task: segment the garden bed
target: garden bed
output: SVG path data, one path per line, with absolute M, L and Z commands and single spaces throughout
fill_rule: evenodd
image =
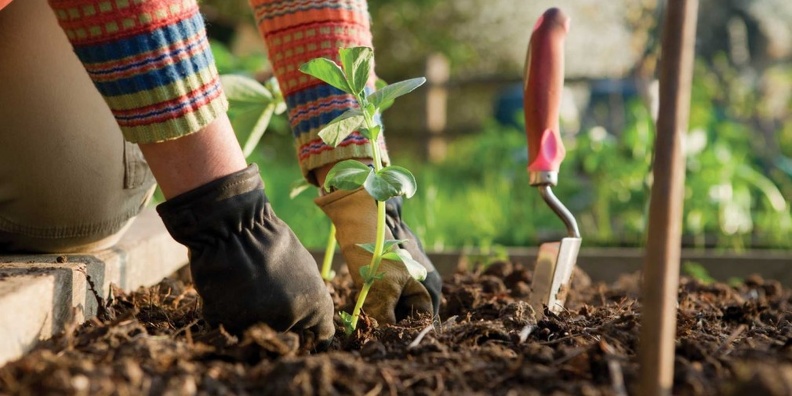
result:
M 353 337 L 346 337 L 340 329 L 328 351 L 310 354 L 300 349 L 299 340 L 294 334 L 277 334 L 264 325 L 251 329 L 240 339 L 208 327 L 200 317 L 200 300 L 192 287 L 176 280 L 166 280 L 156 286 L 125 295 L 118 290 L 95 318 L 85 324 L 69 326 L 64 334 L 45 342 L 19 360 L 0 368 L 0 393 L 29 394 L 261 394 L 582 394 L 586 395 L 636 393 L 638 371 L 636 350 L 640 325 L 639 276 L 625 276 L 612 285 L 588 282 L 585 274 L 578 274 L 565 312 L 536 321 L 531 307 L 521 301 L 528 295 L 531 273 L 517 263 L 498 262 L 446 277 L 440 321 L 422 318 L 376 329 L 365 319 Z M 684 277 L 680 283 L 674 394 L 792 394 L 792 292 L 776 282 L 751 276 L 738 285 L 706 284 Z M 330 285 L 337 309 L 347 309 L 353 292 L 349 276 L 340 275 Z

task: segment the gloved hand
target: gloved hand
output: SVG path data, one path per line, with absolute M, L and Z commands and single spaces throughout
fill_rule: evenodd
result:
M 399 246 L 410 252 L 413 258 L 424 266 L 428 273 L 427 278 L 422 282 L 417 281 L 410 276 L 403 263 L 386 260 L 381 261 L 379 272 L 384 273 L 384 278 L 374 281 L 363 307 L 364 311 L 380 323 L 392 324 L 414 313 L 429 313 L 438 314 L 441 291 L 441 280 L 415 236 L 401 220 L 401 202 L 399 198 L 386 203 L 386 239 L 408 239 Z M 375 242 L 376 226 L 376 201 L 363 188 L 352 191 L 336 191 L 316 199 L 316 203 L 328 216 L 336 227 L 336 237 L 354 282 L 359 289 L 364 284 L 358 269 L 371 263 L 371 254 L 358 246 L 359 243 L 371 243 Z
M 245 169 L 175 197 L 156 207 L 172 237 L 189 248 L 191 274 L 197 290 L 204 302 L 203 312 L 206 320 L 213 325 L 223 324 L 229 331 L 237 333 L 258 322 L 264 322 L 279 332 L 289 330 L 300 333 L 306 343 L 322 346 L 331 340 L 335 330 L 333 322 L 334 308 L 331 297 L 321 277 L 315 261 L 286 224 L 276 217 L 265 195 L 256 164 Z

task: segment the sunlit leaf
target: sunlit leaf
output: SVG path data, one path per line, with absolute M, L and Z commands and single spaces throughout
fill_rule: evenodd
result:
M 400 262 L 402 261 L 401 255 L 400 257 L 396 252 L 389 252 L 382 255 L 382 259 L 383 259 Z
M 378 201 L 385 201 L 393 197 L 398 196 L 399 189 L 395 186 L 389 183 L 380 175 L 376 173 L 371 173 L 365 181 L 363 185 L 367 192 Z
M 273 102 L 273 95 L 266 87 L 250 77 L 232 74 L 227 74 L 220 77 L 222 87 L 229 102 L 229 106 L 242 111 L 246 110 L 250 110 L 250 107 L 261 109 Z
M 353 317 L 352 315 L 348 313 L 343 311 L 339 311 L 339 315 L 341 319 L 344 326 L 345 333 L 348 335 L 354 332 L 355 329 L 352 323 L 353 323 Z
M 366 98 L 379 109 L 383 103 L 392 101 L 401 96 L 411 92 L 425 83 L 426 81 L 425 77 L 420 77 L 391 84 L 373 93 Z
M 334 119 L 323 128 L 318 134 L 326 144 L 336 147 L 339 144 L 348 136 L 353 132 L 359 129 L 365 121 L 361 111 L 356 108 L 354 109 L 350 109 Z
M 414 259 L 408 251 L 404 249 L 397 249 L 393 252 L 400 257 L 402 262 L 413 279 L 420 281 L 425 280 L 428 274 L 426 268 Z
M 374 106 L 378 108 L 380 112 L 383 112 L 392 106 L 394 102 L 393 100 L 385 100 L 381 102 L 380 102 L 378 106 Z M 387 86 L 388 86 L 388 83 L 384 80 L 380 78 L 376 78 L 378 79 L 375 82 L 375 88 L 377 91 L 382 89 Z
M 345 160 L 336 164 L 328 173 L 325 180 L 324 188 L 328 191 L 332 188 L 347 190 L 353 190 L 358 188 L 364 184 L 368 177 L 374 171 L 370 167 L 356 160 Z
M 365 128 L 361 127 L 359 130 L 360 134 L 365 137 L 365 138 L 371 140 L 377 140 L 381 132 L 382 128 L 380 125 L 375 125 L 374 127 L 370 128 Z
M 396 196 L 403 195 L 409 198 L 415 194 L 416 190 L 416 182 L 414 177 L 410 171 L 402 167 L 394 166 L 390 166 L 382 169 L 377 173 L 370 174 L 363 185 L 370 195 L 379 201 L 383 201 Z
M 301 178 L 291 183 L 289 195 L 290 199 L 293 199 L 304 191 L 311 187 L 312 185 L 302 178 Z
M 331 60 L 324 58 L 317 58 L 309 61 L 300 66 L 299 70 L 304 73 L 312 76 L 327 83 L 332 86 L 348 93 L 352 93 L 352 90 L 348 83 L 346 78 L 340 66 Z
M 373 49 L 366 47 L 341 48 L 339 52 L 343 68 L 347 77 L 347 81 L 354 95 L 359 95 L 364 89 L 368 80 L 372 66 L 373 54 Z
M 406 242 L 406 240 L 385 240 L 383 246 L 383 252 L 388 252 L 392 250 L 394 246 L 398 245 L 398 244 Z M 362 243 L 356 245 L 373 254 L 375 249 L 375 243 Z
M 271 103 L 260 114 L 255 124 L 253 124 L 249 131 L 249 135 L 242 145 L 243 155 L 247 158 L 254 152 L 270 123 L 273 113 L 274 107 Z
M 270 123 L 271 119 L 273 106 L 271 104 L 261 107 L 249 107 L 244 111 L 240 111 L 238 108 L 228 112 L 232 127 L 238 139 L 240 145 L 243 149 L 244 156 L 248 157 L 252 154 Z
M 287 110 L 287 106 L 284 99 L 283 95 L 278 82 L 276 78 L 272 77 L 265 83 L 265 87 L 269 90 L 273 98 L 273 100 L 276 105 L 274 113 L 278 115 L 283 114 Z

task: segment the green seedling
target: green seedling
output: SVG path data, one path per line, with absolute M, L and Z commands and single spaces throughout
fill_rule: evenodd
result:
M 321 275 L 324 280 L 329 281 L 333 279 L 336 275 L 332 268 L 333 257 L 336 249 L 336 241 L 335 236 L 336 230 L 334 224 L 330 223 L 330 229 L 322 264 L 321 271 Z M 311 184 L 304 179 L 300 178 L 292 183 L 289 196 L 292 200 L 297 196 L 311 187 Z
M 379 270 L 380 263 L 384 259 L 402 262 L 414 279 L 423 280 L 426 276 L 426 269 L 412 258 L 407 251 L 399 248 L 400 240 L 385 240 L 385 201 L 396 196 L 412 197 L 416 191 L 415 177 L 408 169 L 397 166 L 383 166 L 378 142 L 382 129 L 378 115 L 397 98 L 410 92 L 425 83 L 425 78 L 417 78 L 386 85 L 380 83 L 381 88 L 370 94 L 365 93 L 373 63 L 373 49 L 366 47 L 339 49 L 341 65 L 329 59 L 323 58 L 314 59 L 302 65 L 299 70 L 354 96 L 359 107 L 350 109 L 326 125 L 318 134 L 325 143 L 335 147 L 353 132 L 358 131 L 369 140 L 373 155 L 373 168 L 353 159 L 338 162 L 328 173 L 323 187 L 328 191 L 332 189 L 354 190 L 363 187 L 377 202 L 377 217 L 376 240 L 359 246 L 372 254 L 371 263 L 360 268 L 363 285 L 352 313 L 339 312 L 348 335 L 356 329 L 361 309 L 372 284 L 384 275 Z
M 229 117 L 242 146 L 244 157 L 249 157 L 257 146 L 270 123 L 273 115 L 285 113 L 286 105 L 276 79 L 272 78 L 263 85 L 251 78 L 240 75 L 228 74 L 221 76 L 221 83 L 229 103 Z

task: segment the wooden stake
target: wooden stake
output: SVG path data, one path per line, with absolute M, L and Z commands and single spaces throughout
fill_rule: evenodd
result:
M 447 106 L 448 96 L 447 85 L 450 75 L 450 64 L 448 59 L 442 54 L 436 53 L 430 55 L 427 60 L 426 69 L 426 77 L 428 87 L 426 101 L 426 126 L 429 133 L 428 148 L 427 156 L 429 161 L 433 163 L 437 163 L 443 160 L 446 155 L 446 142 L 444 134 L 447 123 Z
M 637 394 L 648 396 L 671 395 L 673 381 L 677 296 L 681 242 L 685 165 L 682 143 L 688 123 L 698 0 L 668 0 L 663 30 L 660 77 L 659 110 L 648 227 L 648 237 L 643 276 L 643 308 L 639 347 L 640 363 L 640 389 Z

